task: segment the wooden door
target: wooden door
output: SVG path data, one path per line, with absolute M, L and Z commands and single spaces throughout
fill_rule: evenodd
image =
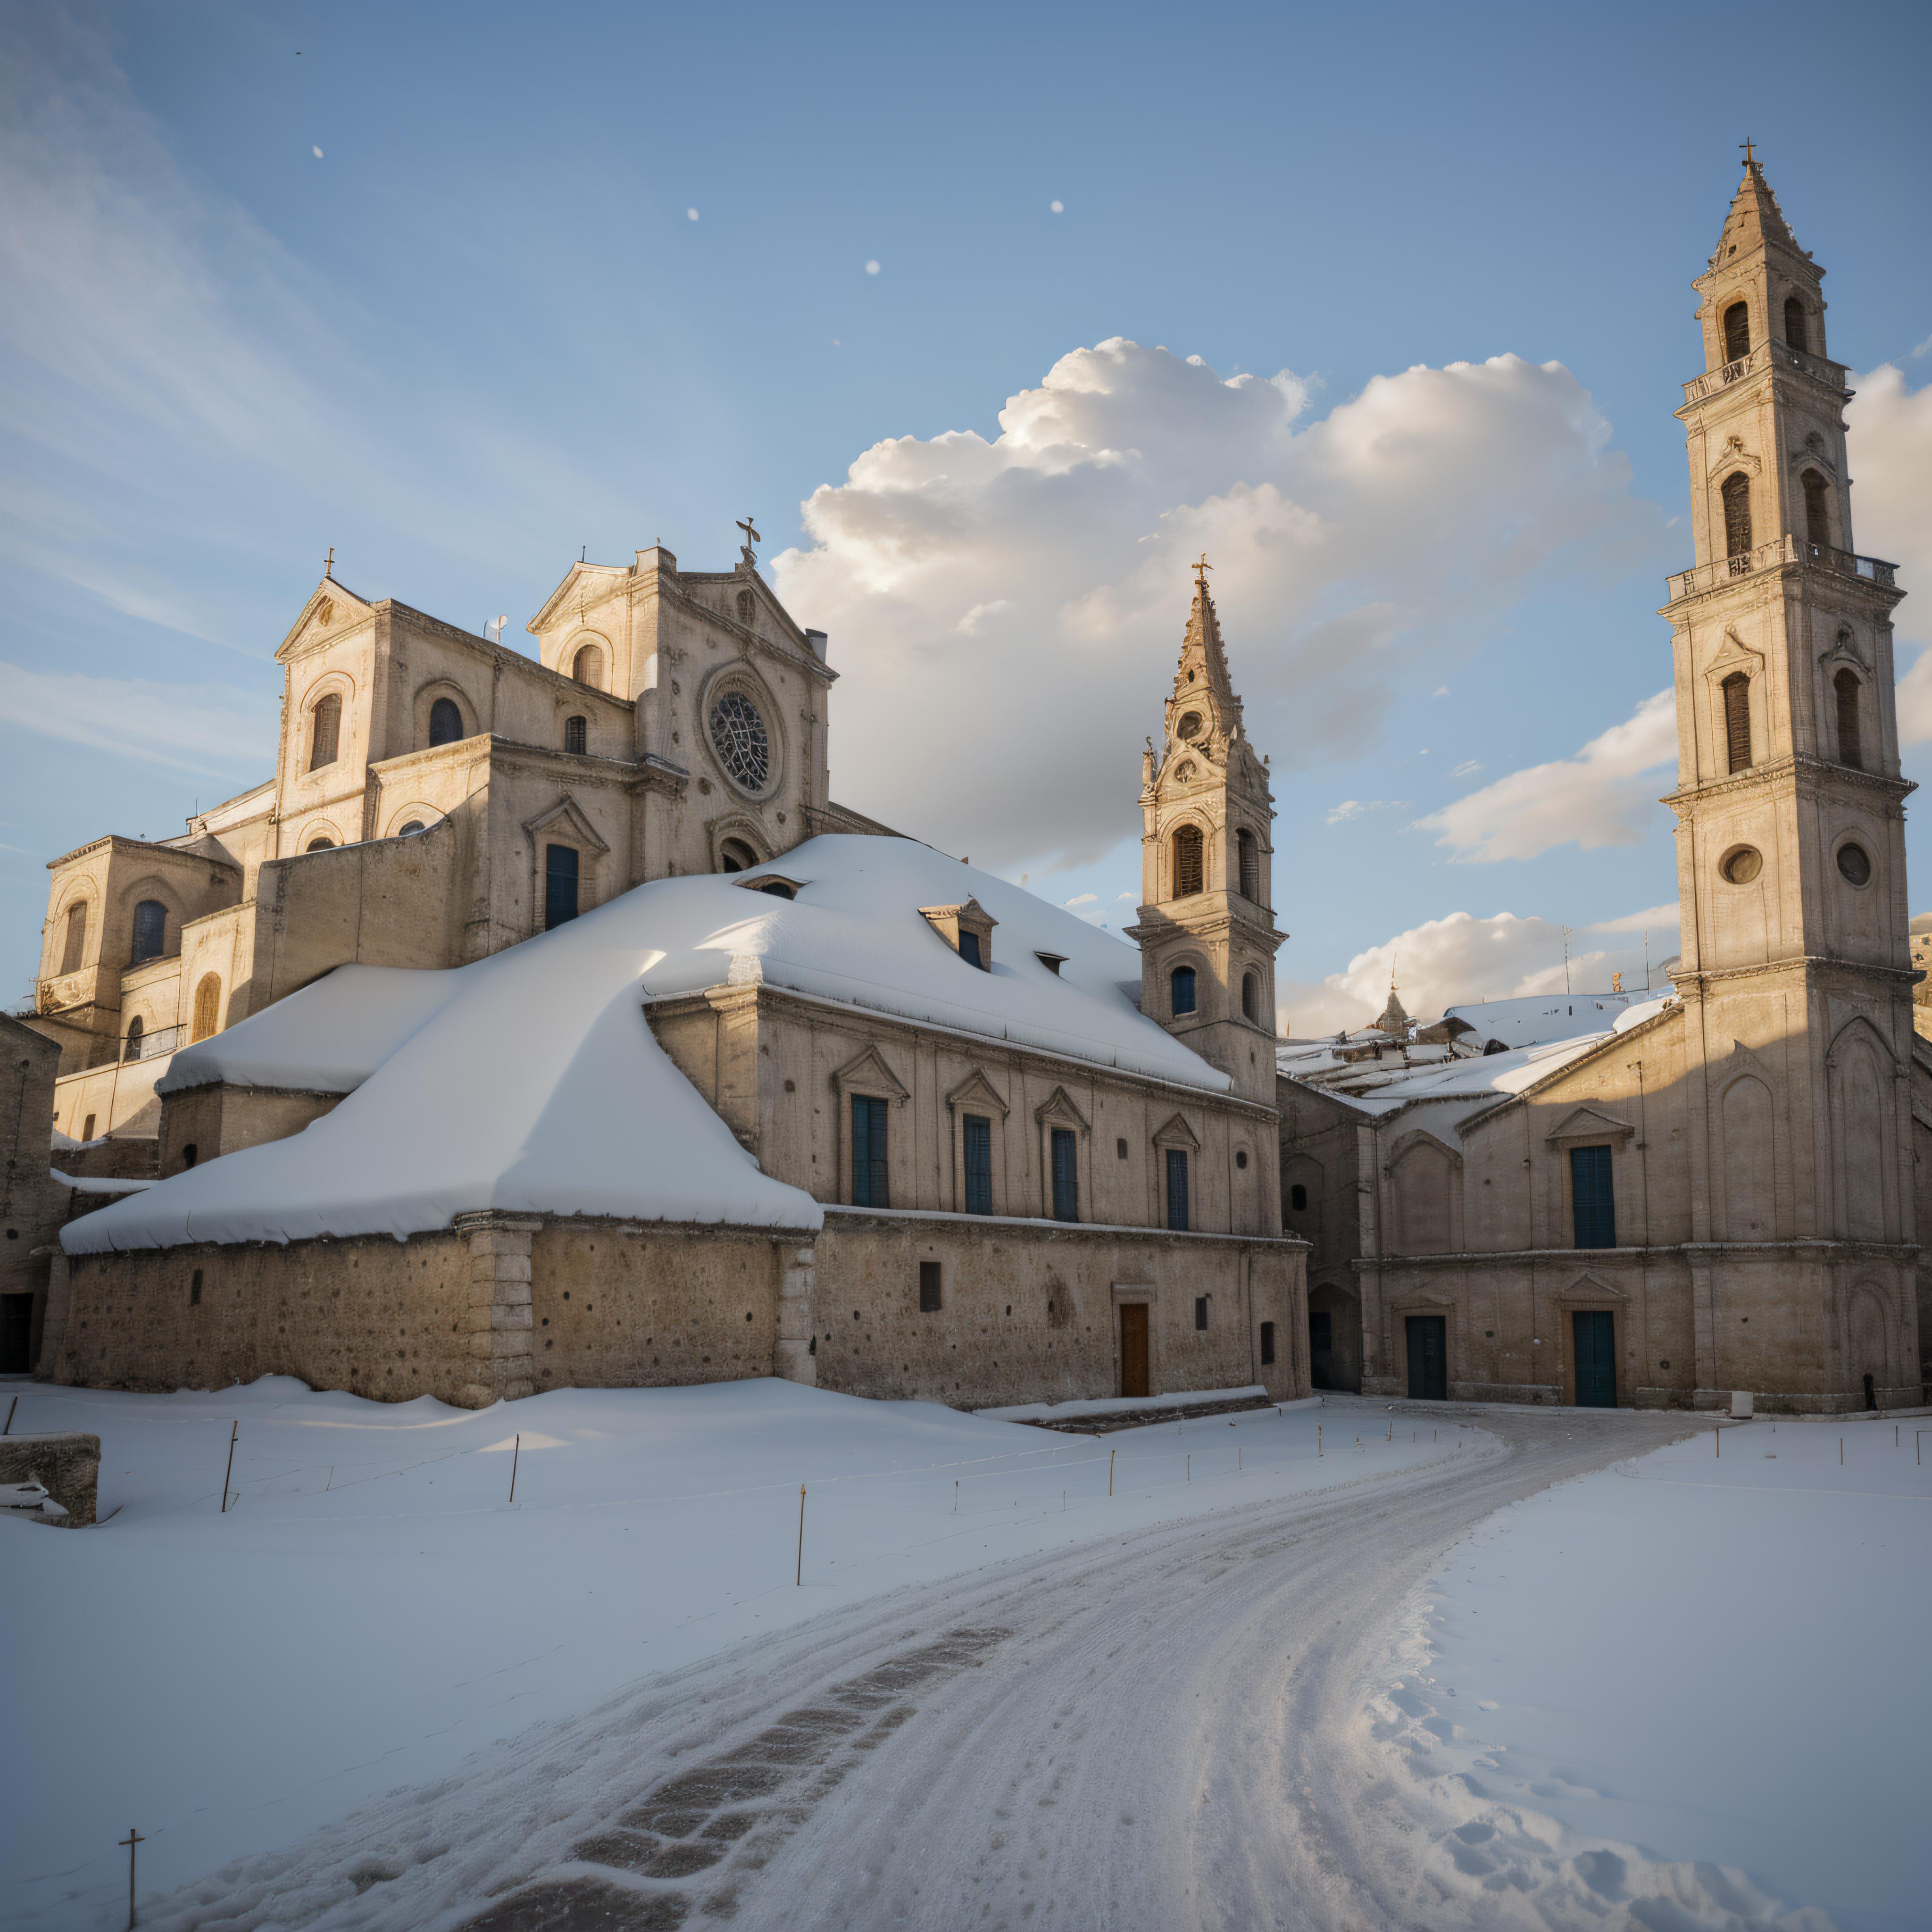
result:
M 1412 1316 L 1406 1318 L 1409 1396 L 1412 1399 L 1447 1400 L 1446 1348 L 1446 1318 L 1440 1316 Z
M 1578 1406 L 1617 1406 L 1614 1348 L 1614 1317 L 1610 1312 L 1577 1312 L 1572 1316 L 1576 1383 L 1574 1401 Z
M 1120 1309 L 1120 1395 L 1124 1397 L 1145 1397 L 1150 1394 L 1148 1362 L 1148 1309 L 1145 1304 L 1125 1304 Z

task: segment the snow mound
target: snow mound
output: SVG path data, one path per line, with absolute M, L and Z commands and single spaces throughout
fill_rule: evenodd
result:
M 811 841 L 754 874 L 663 879 L 634 889 L 567 925 L 466 968 L 431 973 L 347 966 L 182 1057 L 181 1086 L 215 1079 L 349 1093 L 334 1109 L 297 1136 L 212 1160 L 69 1226 L 62 1238 L 70 1254 L 183 1244 L 426 1232 L 447 1227 L 457 1213 L 484 1209 L 816 1230 L 823 1214 L 809 1195 L 766 1177 L 655 1042 L 641 1009 L 646 1000 L 753 981 L 1220 1092 L 1228 1079 L 1141 1014 L 1121 987 L 1138 981 L 1138 952 L 1018 888 L 910 841 L 836 835 Z M 919 910 L 972 897 L 998 921 L 990 973 L 963 962 Z M 800 882 L 796 901 L 744 889 L 772 874 Z M 1060 957 L 1058 974 L 1036 956 Z

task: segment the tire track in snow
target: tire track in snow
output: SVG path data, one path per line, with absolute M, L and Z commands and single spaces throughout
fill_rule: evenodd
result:
M 328 1927 L 333 1932 L 668 1932 L 676 1927 L 1093 1928 L 1442 1928 L 1563 1922 L 1525 1895 L 1465 1884 L 1438 1848 L 1450 1826 L 1373 1736 L 1366 1710 L 1384 1688 L 1408 1598 L 1452 1544 L 1496 1508 L 1700 1426 L 1683 1416 L 1449 1409 L 1503 1439 L 1506 1454 L 1472 1456 L 1334 1491 L 1249 1505 L 897 1592 L 656 1679 L 566 1724 L 544 1726 L 473 1759 L 460 1777 L 393 1795 L 289 1850 L 241 1862 L 177 1894 L 145 1922 L 175 1929 Z

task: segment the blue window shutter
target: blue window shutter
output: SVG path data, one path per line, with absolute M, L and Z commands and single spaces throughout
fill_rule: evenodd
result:
M 574 848 L 551 844 L 546 847 L 544 926 L 547 932 L 577 916 L 578 914 L 579 854 Z
M 1070 1222 L 1078 1220 L 1077 1179 L 1077 1145 L 1076 1133 L 1070 1130 L 1054 1127 L 1052 1133 L 1052 1174 L 1054 1218 Z
M 969 1114 L 964 1120 L 964 1159 L 966 1212 L 989 1215 L 992 1212 L 992 1180 L 991 1121 L 988 1118 Z
M 1616 1245 L 1610 1148 L 1604 1146 L 1572 1148 L 1570 1155 L 1574 1238 L 1577 1248 L 1612 1248 Z
M 1167 1225 L 1171 1230 L 1186 1231 L 1190 1228 L 1188 1155 L 1184 1149 L 1170 1148 L 1166 1150 L 1168 1202 Z
M 975 968 L 983 968 L 980 935 L 975 932 L 962 929 L 958 934 L 958 952 L 960 958 L 966 963 Z
M 852 1204 L 856 1205 L 884 1208 L 890 1206 L 887 1163 L 887 1101 L 880 1098 L 854 1095 L 852 1102 Z

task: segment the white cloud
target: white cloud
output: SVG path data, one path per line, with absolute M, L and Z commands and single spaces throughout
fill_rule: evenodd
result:
M 1484 768 L 1482 761 L 1469 758 L 1453 768 L 1449 776 L 1454 779 L 1474 775 Z
M 1097 903 L 1098 894 L 1090 892 L 1076 896 L 1064 902 L 1064 906 L 1070 909 Z
M 1288 982 L 1277 986 L 1278 1016 L 1283 1029 L 1304 1038 L 1367 1024 L 1383 1007 L 1393 970 L 1405 1008 L 1418 1018 L 1433 1019 L 1452 1004 L 1562 991 L 1564 985 L 1564 940 L 1560 926 L 1505 912 L 1485 917 L 1460 911 L 1411 928 L 1357 955 L 1346 969 L 1318 985 Z M 1678 950 L 1678 908 L 1670 904 L 1610 920 L 1572 932 L 1569 983 L 1578 992 L 1609 991 L 1613 973 L 1622 971 L 1626 992 L 1642 989 L 1646 952 L 1640 934 L 1648 929 L 1652 984 L 1661 989 L 1666 983 L 1656 969 Z
M 970 840 L 996 864 L 1090 861 L 1133 830 L 1142 737 L 1157 727 L 1187 611 L 1191 559 L 1206 550 L 1236 681 L 1248 702 L 1250 736 L 1282 766 L 1352 757 L 1379 742 L 1386 714 L 1426 658 L 1432 670 L 1480 641 L 1486 622 L 1547 572 L 1622 568 L 1661 542 L 1659 513 L 1629 496 L 1627 468 L 1585 390 L 1560 365 L 1533 366 L 1514 357 L 1383 377 L 1305 427 L 1307 386 L 1292 374 L 1223 380 L 1202 362 L 1117 338 L 1063 356 L 1040 386 L 1009 398 L 994 440 L 965 430 L 880 442 L 804 506 L 812 548 L 781 555 L 773 573 L 788 606 L 830 633 L 841 684 L 838 732 L 868 748 L 866 770 L 840 782 L 849 802 L 940 842 Z M 909 716 L 944 716 L 956 742 L 986 748 L 987 758 L 936 761 Z
M 1364 801 L 1345 800 L 1330 808 L 1326 815 L 1326 822 L 1330 825 L 1344 823 L 1371 812 L 1402 808 L 1406 802 L 1379 800 Z
M 41 672 L 0 662 L 0 719 L 52 737 L 187 772 L 221 776 L 272 766 L 280 713 L 280 693 L 255 696 L 223 685 L 179 686 Z
M 1902 371 L 1888 364 L 1852 378 L 1857 392 L 1846 411 L 1849 452 L 1855 478 L 1852 494 L 1853 534 L 1859 550 L 1897 562 L 1906 586 L 1918 594 L 1901 607 L 1901 621 L 1923 635 L 1928 626 L 1914 605 L 1932 590 L 1932 382 L 1908 392 Z
M 1640 841 L 1657 807 L 1658 769 L 1674 760 L 1677 750 L 1673 696 L 1667 689 L 1641 702 L 1631 717 L 1591 740 L 1574 757 L 1518 770 L 1418 821 L 1419 827 L 1438 832 L 1438 844 L 1452 848 L 1457 860 L 1472 862 L 1530 858 L 1573 840 L 1585 850 Z

